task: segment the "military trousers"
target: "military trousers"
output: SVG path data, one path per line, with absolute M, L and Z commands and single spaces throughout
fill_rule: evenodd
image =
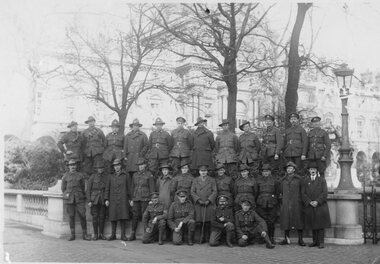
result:
M 102 161 L 103 159 L 102 154 L 96 154 L 98 155 L 91 156 L 87 156 L 84 158 L 83 165 L 83 173 L 84 171 L 87 175 L 91 175 L 94 171 L 94 167 L 93 166 L 97 163 Z
M 66 211 L 70 218 L 74 218 L 77 212 L 81 220 L 86 218 L 86 214 L 85 203 L 84 201 L 82 202 L 75 202 L 71 204 L 66 204 Z
M 249 245 L 253 239 L 254 240 L 256 237 L 260 236 L 261 238 L 261 234 L 263 231 L 267 232 L 266 226 L 265 228 L 260 225 L 259 225 L 254 228 L 251 228 L 248 230 L 243 231 L 243 234 L 247 236 L 249 238 L 245 239 L 244 239 L 241 237 L 238 238 L 238 244 L 240 247 L 244 247 Z
M 145 244 L 154 242 L 158 233 L 161 233 L 162 237 L 166 231 L 166 221 L 165 219 L 161 219 L 155 224 L 151 224 L 150 222 L 149 226 L 151 229 L 151 231 L 147 233 L 145 229 L 144 232 L 142 239 L 142 243 L 144 243 Z
M 170 157 L 170 162 L 173 170 L 173 174 L 174 176 L 178 174 L 180 171 L 180 170 L 179 166 L 185 162 L 190 163 L 190 157 Z
M 92 205 L 90 211 L 92 216 L 92 220 L 95 234 L 98 234 L 98 231 L 97 227 L 99 227 L 99 230 L 102 235 L 103 232 L 105 219 L 106 211 L 106 207 L 105 205 L 98 203 L 100 204 Z
M 159 168 L 161 165 L 169 162 L 169 158 L 159 159 L 160 158 L 155 158 L 153 159 L 149 159 L 148 163 L 148 167 L 149 171 L 153 174 L 154 178 L 157 179 L 159 174 Z
M 235 226 L 232 222 L 228 222 L 226 226 L 222 228 L 218 228 L 214 227 L 211 228 L 211 232 L 209 242 L 210 246 L 216 246 L 220 244 L 220 240 L 222 236 L 223 233 L 232 232 L 234 232 L 235 228 Z
M 196 225 L 195 220 L 189 220 L 185 225 L 184 223 L 180 231 L 179 232 L 175 232 L 173 229 L 173 244 L 176 245 L 180 245 L 184 242 L 183 241 L 184 232 L 188 231 L 188 239 L 189 241 L 189 236 L 193 234 L 195 230 Z
M 136 231 L 138 223 L 142 218 L 142 216 L 146 209 L 148 205 L 149 201 L 133 201 L 132 212 L 132 231 Z
M 280 157 L 276 160 L 275 161 L 274 156 L 270 156 L 272 157 L 264 157 L 263 160 L 263 164 L 269 164 L 272 170 L 272 175 L 276 177 L 277 178 L 279 178 L 281 174 L 281 161 Z

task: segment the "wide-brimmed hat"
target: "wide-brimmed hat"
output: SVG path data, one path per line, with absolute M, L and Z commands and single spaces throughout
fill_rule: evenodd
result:
M 271 172 L 272 169 L 270 165 L 271 164 L 263 164 L 261 168 L 262 172 L 264 170 L 270 170 Z
M 298 113 L 291 113 L 288 118 L 289 119 L 293 117 L 297 118 L 298 120 L 300 117 Z
M 142 126 L 142 124 L 138 122 L 140 121 L 136 118 L 135 118 L 132 123 L 129 124 L 130 127 L 134 127 L 132 126 L 136 125 L 140 127 Z
M 199 165 L 198 168 L 198 170 L 208 170 L 208 165 Z
M 67 126 L 67 128 L 71 128 L 73 126 L 78 125 L 78 123 L 74 121 L 71 121 Z
M 121 160 L 119 159 L 115 159 L 112 164 L 113 165 L 121 165 Z
M 170 171 L 172 169 L 171 165 L 166 163 L 162 164 L 159 168 L 160 170 L 164 168 L 168 168 Z
M 139 165 L 146 164 L 146 160 L 143 158 L 138 158 L 137 163 L 136 161 L 136 165 Z
M 249 172 L 249 166 L 245 164 L 241 164 L 239 167 L 239 171 L 241 171 L 248 170 Z
M 92 121 L 96 121 L 94 117 L 93 116 L 89 116 L 87 120 L 84 122 L 87 124 Z
M 286 163 L 285 168 L 289 167 L 290 166 L 291 166 L 296 169 L 297 169 L 297 166 L 294 162 L 290 161 Z
M 159 125 L 164 125 L 165 123 L 165 121 L 164 123 L 160 117 L 157 117 L 154 124 L 153 123 L 154 126 Z
M 180 166 L 179 164 L 178 168 L 182 168 L 183 166 L 191 164 L 190 163 L 190 162 L 186 160 L 182 160 L 184 161 L 181 161 Z
M 186 119 L 182 117 L 178 117 L 176 118 L 176 122 L 182 121 L 180 122 L 186 123 Z
M 264 120 L 268 120 L 268 119 L 272 121 L 276 120 L 275 119 L 272 115 L 267 114 L 264 116 Z
M 159 198 L 159 192 L 153 192 L 150 194 L 150 198 L 152 199 L 156 199 Z
M 70 159 L 67 164 L 70 165 L 75 164 L 76 165 L 77 164 L 77 160 L 75 159 Z
M 197 120 L 197 122 L 193 125 L 196 126 L 200 123 L 203 122 L 207 122 L 207 120 L 201 117 L 198 117 Z
M 119 120 L 114 119 L 111 124 L 110 127 L 120 127 L 120 125 L 118 121 Z
M 321 118 L 318 116 L 316 116 L 312 118 L 311 121 L 312 122 L 317 122 L 321 121 Z
M 223 168 L 224 170 L 225 167 L 223 163 L 217 163 L 215 167 L 215 170 L 218 171 L 218 170 Z
M 228 119 L 223 119 L 221 124 L 219 124 L 219 127 L 223 127 L 222 126 L 230 123 Z
M 250 124 L 251 123 L 247 120 L 243 120 L 242 124 L 239 126 L 239 129 L 243 131 L 244 129 L 243 128 L 246 124 Z
M 181 189 L 177 191 L 176 190 L 176 195 L 180 197 L 187 197 L 188 196 L 188 192 L 186 190 L 182 189 Z
M 245 198 L 244 198 L 240 200 L 240 205 L 247 204 L 249 204 L 251 207 L 252 203 L 249 199 Z

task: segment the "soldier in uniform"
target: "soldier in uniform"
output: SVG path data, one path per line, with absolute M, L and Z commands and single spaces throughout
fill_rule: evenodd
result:
M 280 197 L 282 197 L 282 203 L 280 211 L 280 227 L 284 232 L 284 239 L 278 244 L 283 245 L 291 244 L 290 243 L 289 235 L 291 230 L 297 229 L 298 234 L 298 244 L 301 246 L 305 246 L 303 239 L 303 209 L 301 188 L 302 180 L 301 176 L 295 173 L 296 169 L 296 164 L 290 161 L 286 165 L 286 173 L 284 177 L 280 181 Z
M 237 173 L 237 164 L 238 160 L 237 158 L 237 154 L 239 150 L 239 142 L 238 138 L 234 133 L 229 130 L 229 121 L 225 118 L 219 126 L 223 130 L 216 136 L 215 143 L 215 158 L 217 163 L 224 164 L 228 175 L 231 176 Z
M 324 173 L 326 169 L 326 161 L 329 156 L 331 148 L 331 144 L 329 136 L 327 132 L 320 127 L 321 118 L 317 116 L 311 119 L 313 129 L 309 132 L 308 137 L 308 153 L 307 157 L 309 162 L 314 162 L 317 164 L 319 173 L 320 173 L 321 177 L 324 177 Z
M 308 247 L 315 247 L 324 248 L 324 228 L 331 228 L 331 223 L 328 205 L 327 202 L 327 197 L 328 193 L 326 180 L 322 177 L 318 176 L 318 166 L 315 162 L 309 163 L 309 170 L 310 176 L 307 176 L 302 185 L 302 199 L 304 203 L 305 219 L 305 229 L 312 229 L 313 241 Z
M 146 244 L 148 243 L 152 243 L 155 239 L 156 234 L 158 233 L 158 244 L 163 246 L 164 237 L 166 226 L 166 221 L 168 210 L 164 204 L 159 202 L 159 193 L 155 192 L 151 194 L 151 203 L 147 207 L 144 213 L 142 218 L 142 222 L 144 226 L 144 235 L 143 233 L 142 243 Z
M 156 130 L 151 133 L 149 137 L 148 148 L 148 153 L 147 153 L 149 161 L 149 169 L 156 179 L 159 173 L 159 166 L 164 163 L 168 164 L 169 160 L 169 154 L 173 146 L 172 138 L 169 133 L 163 130 L 163 126 L 165 123 L 162 119 L 158 117 L 153 125 L 156 126 Z
M 264 163 L 270 164 L 272 171 L 272 175 L 276 177 L 280 177 L 280 157 L 281 151 L 283 147 L 283 137 L 281 134 L 279 129 L 274 126 L 274 117 L 270 115 L 264 115 L 266 128 L 263 132 L 263 136 L 261 154 Z
M 189 162 L 193 142 L 191 132 L 183 127 L 186 121 L 183 117 L 178 117 L 176 120 L 178 127 L 172 131 L 171 135 L 173 140 L 173 147 L 170 153 L 171 164 L 173 168 L 173 175 L 177 174 L 179 170 L 179 166 L 184 162 Z
M 102 159 L 102 155 L 104 151 L 105 141 L 106 141 L 105 136 L 103 132 L 100 128 L 95 127 L 95 123 L 96 121 L 94 117 L 90 116 L 85 123 L 89 125 L 89 127 L 83 131 L 85 149 L 84 153 L 85 155 L 83 164 L 84 170 L 88 175 L 91 175 L 93 168 L 93 164 L 94 164 Z
M 124 157 L 123 152 L 124 140 L 124 136 L 122 132 L 120 131 L 120 127 L 119 123 L 116 119 L 114 120 L 113 120 L 110 126 L 112 128 L 112 132 L 111 132 L 106 136 L 105 145 L 105 150 L 103 154 L 103 158 L 106 164 L 106 170 L 109 174 L 111 168 L 111 164 L 114 159 L 123 159 Z
M 251 172 L 256 176 L 258 174 L 260 165 L 260 158 L 259 154 L 261 149 L 261 144 L 258 138 L 254 133 L 250 131 L 250 121 L 243 121 L 243 123 L 239 126 L 240 130 L 244 131 L 244 133 L 240 135 L 239 140 L 239 148 L 240 150 L 239 155 L 239 159 L 241 164 L 247 164 L 250 168 Z
M 131 197 L 130 195 L 129 188 L 130 184 L 128 174 L 121 170 L 122 164 L 121 159 L 116 159 L 113 161 L 114 173 L 110 175 L 106 187 L 105 198 L 106 202 L 105 203 L 109 208 L 109 220 L 111 221 L 112 231 L 112 235 L 106 240 L 111 241 L 116 239 L 116 233 L 117 221 L 120 221 L 121 231 L 121 240 L 126 241 L 127 239 L 125 234 L 126 228 L 126 222 L 129 218 L 129 202 Z
M 84 240 L 91 240 L 90 236 L 87 235 L 87 229 L 86 214 L 85 203 L 86 199 L 85 188 L 84 174 L 76 171 L 77 161 L 73 159 L 68 161 L 69 171 L 63 175 L 61 189 L 63 193 L 64 204 L 66 205 L 66 210 L 69 217 L 69 223 L 71 234 L 68 240 L 70 241 L 75 240 L 75 217 L 76 211 L 80 218 L 81 225 L 83 234 L 82 236 Z
M 159 194 L 159 202 L 165 205 L 166 210 L 168 210 L 170 206 L 173 201 L 175 192 L 174 193 L 173 183 L 174 185 L 172 176 L 170 172 L 172 167 L 168 164 L 162 164 L 160 168 L 162 175 L 157 179 L 156 184 L 156 190 Z
M 150 198 L 150 193 L 154 192 L 155 186 L 154 179 L 152 173 L 146 169 L 146 163 L 143 158 L 139 158 L 137 164 L 140 170 L 134 174 L 132 179 L 131 188 L 132 200 L 130 204 L 132 207 L 132 231 L 131 236 L 127 239 L 130 241 L 136 240 L 136 232 L 139 220 L 140 220 L 148 205 Z
M 275 244 L 274 238 L 275 224 L 277 218 L 278 212 L 278 200 L 280 192 L 279 187 L 279 183 L 274 176 L 271 175 L 271 168 L 269 164 L 263 164 L 262 169 L 261 167 L 262 175 L 257 179 L 258 191 L 258 196 L 256 202 L 257 206 L 256 211 L 266 222 L 268 229 L 268 234 L 272 244 Z
M 131 131 L 127 133 L 124 139 L 124 154 L 126 162 L 126 170 L 132 179 L 133 174 L 138 171 L 138 165 L 136 165 L 139 158 L 145 158 L 148 148 L 148 138 L 146 134 L 140 130 L 141 125 L 138 119 L 134 119 L 130 125 Z
M 224 231 L 226 234 L 226 243 L 228 247 L 233 247 L 231 240 L 234 234 L 235 228 L 234 221 L 233 206 L 227 201 L 230 199 L 229 196 L 224 195 L 220 195 L 217 200 L 218 200 L 218 204 L 213 213 L 211 223 L 211 233 L 209 243 L 210 246 L 218 246 L 220 243 L 220 239 Z
M 285 144 L 284 149 L 284 155 L 287 162 L 291 161 L 295 163 L 300 173 L 304 173 L 304 166 L 303 161 L 306 160 L 307 148 L 308 141 L 307 134 L 304 128 L 299 125 L 299 116 L 296 112 L 289 115 L 291 127 L 286 129 L 285 133 L 284 144 Z
M 204 243 L 205 241 L 209 241 L 210 231 L 210 224 L 212 212 L 214 209 L 215 199 L 217 195 L 217 188 L 215 179 L 207 175 L 208 171 L 208 167 L 205 165 L 201 165 L 199 168 L 199 172 L 200 176 L 194 179 L 192 184 L 191 191 L 191 195 L 193 199 L 194 203 L 195 213 L 195 220 L 201 231 L 200 238 L 201 236 L 200 243 Z
M 94 233 L 92 239 L 95 240 L 101 239 L 104 240 L 106 239 L 103 232 L 104 230 L 105 217 L 106 213 L 105 200 L 105 191 L 108 180 L 108 174 L 104 173 L 104 162 L 99 162 L 94 165 L 94 169 L 96 169 L 96 173 L 92 174 L 89 180 L 86 192 L 88 205 L 91 210 L 92 220 Z
M 200 117 L 198 117 L 197 121 L 194 125 L 199 127 L 194 131 L 193 136 L 193 142 L 192 163 L 191 167 L 194 173 L 194 177 L 196 175 L 196 171 L 200 165 L 207 165 L 210 170 L 214 170 L 214 164 L 212 154 L 215 147 L 215 143 L 213 133 L 205 127 L 207 120 Z
M 252 206 L 255 207 L 255 201 L 258 191 L 257 183 L 255 179 L 253 177 L 249 177 L 249 167 L 245 164 L 241 164 L 239 168 L 240 172 L 240 176 L 235 180 L 234 188 L 235 202 L 235 209 L 236 211 L 240 209 L 241 202 L 244 198 L 246 200 L 248 199 L 251 203 Z
M 78 161 L 77 168 L 78 171 L 80 171 L 80 163 L 81 163 L 83 159 L 83 155 L 84 139 L 80 132 L 78 132 L 78 123 L 74 121 L 73 121 L 66 127 L 70 128 L 70 131 L 63 135 L 61 139 L 58 141 L 57 145 L 60 150 L 64 155 L 64 159 L 66 164 L 70 159 L 74 159 Z
M 176 176 L 173 180 L 173 192 L 175 193 L 180 190 L 184 190 L 188 193 L 190 194 L 191 192 L 191 188 L 194 177 L 189 171 L 189 163 L 185 161 L 184 160 L 180 167 L 180 169 L 181 173 Z M 188 197 L 188 199 L 191 203 L 192 201 L 191 197 Z
M 228 197 L 229 202 L 233 202 L 234 182 L 231 176 L 226 175 L 224 166 L 225 165 L 217 163 L 216 168 L 217 174 L 215 178 L 217 186 L 218 196 L 223 195 Z
M 187 230 L 188 245 L 193 246 L 193 236 L 195 229 L 194 211 L 194 207 L 192 203 L 187 200 L 188 193 L 184 190 L 178 190 L 176 193 L 178 200 L 173 202 L 169 208 L 168 219 L 168 223 L 169 227 L 173 230 L 173 245 L 181 245 L 183 242 L 183 233 Z
M 260 235 L 265 241 L 267 248 L 272 249 L 275 247 L 271 242 L 269 237 L 267 233 L 267 227 L 265 222 L 255 211 L 252 207 L 250 200 L 243 199 L 241 202 L 241 207 L 242 209 L 238 211 L 235 215 L 235 225 L 238 242 L 239 247 L 245 247 L 249 245 L 250 241 L 252 241 L 256 236 Z

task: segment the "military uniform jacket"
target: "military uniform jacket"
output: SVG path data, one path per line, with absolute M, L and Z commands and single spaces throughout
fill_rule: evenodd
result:
M 244 210 L 239 210 L 235 215 L 235 225 L 237 237 L 240 238 L 247 233 L 251 233 L 252 232 L 258 227 L 260 227 L 261 231 L 265 231 L 267 229 L 266 226 L 265 220 L 258 215 L 253 209 L 251 209 L 246 212 L 242 211 Z
M 89 157 L 104 153 L 105 141 L 105 136 L 102 130 L 96 127 L 89 127 L 83 131 L 83 133 L 85 144 L 85 155 Z
M 106 186 L 105 196 L 105 200 L 109 200 L 109 221 L 115 221 L 125 219 L 129 219 L 129 200 L 131 200 L 129 188 L 130 183 L 129 176 L 126 172 L 122 171 L 119 173 L 115 173 L 110 175 Z
M 249 177 L 245 178 L 244 179 L 241 175 L 239 178 L 235 180 L 234 191 L 235 199 L 235 203 L 240 204 L 241 199 L 245 198 L 249 199 L 253 206 L 255 203 L 255 197 L 257 196 L 258 190 L 257 183 L 254 178 Z
M 248 131 L 250 132 L 244 132 L 244 133 L 240 135 L 239 140 L 240 153 L 239 154 L 239 160 L 244 162 L 242 163 L 244 163 L 248 160 L 249 164 L 255 160 L 259 159 L 259 154 L 261 149 L 261 145 L 259 140 L 257 136 L 252 132 Z
M 214 209 L 214 205 L 217 194 L 217 188 L 215 179 L 210 177 L 211 176 L 206 176 L 204 182 L 201 178 L 201 175 L 193 180 L 191 191 L 191 195 L 193 199 L 194 203 L 195 213 L 195 221 L 199 222 L 203 221 L 203 214 L 205 214 L 204 221 L 211 221 L 211 214 Z M 205 206 L 196 202 L 199 200 L 206 202 L 208 199 L 211 203 L 204 209 Z
M 173 189 L 174 193 L 179 190 L 183 189 L 187 191 L 188 194 L 190 194 L 192 183 L 194 179 L 193 175 L 190 173 L 182 174 L 182 173 L 178 175 L 173 179 Z
M 167 210 L 164 204 L 160 203 L 155 203 L 157 204 L 149 204 L 143 214 L 142 218 L 142 222 L 144 226 L 144 230 L 145 229 L 149 226 L 153 226 L 152 222 L 155 217 L 157 217 L 157 223 L 162 219 L 166 219 L 167 217 Z
M 303 180 L 302 186 L 302 198 L 304 205 L 305 215 L 305 219 L 304 223 L 306 229 L 322 229 L 331 227 L 331 223 L 328 205 L 327 202 L 327 197 L 328 193 L 327 188 L 327 184 L 325 179 L 321 177 L 316 177 L 315 181 L 312 181 L 310 175 Z M 311 201 L 317 201 L 318 203 L 317 207 L 312 207 L 310 204 Z
M 76 203 L 85 202 L 86 198 L 85 191 L 85 186 L 84 177 L 83 173 L 77 172 L 72 173 L 68 172 L 63 175 L 61 189 L 63 193 L 63 198 L 66 204 L 72 204 Z
M 216 207 L 212 214 L 211 227 L 217 229 L 223 229 L 225 223 L 234 223 L 234 220 L 233 207 L 228 205 L 224 207 L 219 206 L 217 207 Z M 219 219 L 223 217 L 225 219 L 222 221 Z
M 134 201 L 149 201 L 150 199 L 150 193 L 154 192 L 155 188 L 155 185 L 153 176 L 150 171 L 145 170 L 143 172 L 139 171 L 134 173 L 133 175 L 131 187 L 132 199 Z
M 110 132 L 112 133 L 107 134 L 106 139 L 105 150 L 103 154 L 103 156 L 104 160 L 111 161 L 116 158 L 121 159 L 123 158 L 124 136 L 122 133 L 116 133 Z
M 299 175 L 295 174 L 291 178 L 287 173 L 280 181 L 280 194 L 282 198 L 282 203 L 280 213 L 280 226 L 282 230 L 293 229 L 291 228 L 299 229 L 303 229 L 303 206 L 301 188 L 302 180 Z
M 73 152 L 73 154 L 67 155 L 64 160 L 76 159 L 80 161 L 83 159 L 83 153 L 82 155 L 84 144 L 84 139 L 81 133 L 79 132 L 74 132 L 70 131 L 65 134 L 62 137 L 58 142 L 57 145 L 60 150 L 62 153 L 66 153 L 66 151 L 71 151 Z M 66 150 L 65 149 L 66 146 Z
M 274 156 L 275 154 L 280 155 L 281 151 L 283 147 L 283 138 L 278 128 L 272 126 L 267 128 L 263 131 L 262 149 L 261 153 L 264 158 Z
M 104 205 L 105 197 L 105 191 L 108 180 L 108 175 L 96 173 L 92 174 L 88 182 L 86 194 L 87 198 L 87 202 L 91 202 L 94 206 L 95 205 L 99 204 Z
M 168 209 L 172 202 L 173 201 L 175 192 L 173 186 L 173 180 L 170 174 L 165 179 L 163 175 L 156 181 L 156 192 L 159 192 L 159 202 L 163 203 L 164 204 L 166 209 Z
M 330 139 L 327 132 L 324 130 L 320 128 L 314 128 L 309 132 L 308 137 L 308 159 L 321 159 L 322 156 L 326 158 L 329 157 L 330 152 L 331 148 L 331 144 Z
M 223 176 L 216 176 L 215 180 L 216 180 L 218 195 L 227 195 L 231 198 L 233 197 L 234 189 L 234 180 L 230 177 L 224 174 Z
M 189 130 L 182 128 L 178 128 L 173 130 L 171 134 L 173 141 L 173 148 L 172 148 L 170 153 L 170 157 L 178 157 L 176 158 L 183 157 L 190 157 L 192 147 L 193 139 L 192 141 L 192 136 Z
M 271 176 L 266 177 L 260 176 L 257 181 L 258 189 L 258 195 L 256 203 L 258 207 L 263 208 L 271 208 L 275 207 L 278 203 L 278 199 L 280 192 L 280 188 L 279 183 L 280 182 L 276 181 L 275 177 Z
M 307 153 L 307 149 L 308 139 L 306 131 L 300 125 L 296 125 L 286 129 L 284 142 L 285 146 L 284 151 L 284 156 L 287 157 L 300 157 L 301 155 L 305 155 L 305 157 Z
M 148 139 L 147 135 L 143 132 L 139 130 L 135 132 L 134 131 L 128 132 L 124 139 L 124 154 L 127 159 L 126 164 L 126 168 L 127 172 L 134 172 L 138 171 L 138 167 L 136 164 L 138 160 L 138 158 L 145 158 L 148 148 Z
M 165 159 L 169 158 L 169 153 L 171 150 L 173 146 L 173 142 L 171 137 L 169 133 L 163 130 L 158 131 L 158 130 L 151 132 L 149 139 L 148 146 L 149 147 L 148 152 L 148 158 L 153 159 Z
M 198 169 L 198 165 L 208 165 L 210 170 L 214 168 L 214 164 L 212 156 L 212 153 L 215 147 L 215 143 L 213 133 L 205 127 L 198 127 L 193 134 L 193 138 L 192 166 L 190 166 L 194 169 Z
M 230 131 L 224 132 L 226 131 L 221 131 L 217 136 L 215 141 L 215 145 L 216 161 L 220 163 L 233 163 L 238 161 L 237 156 L 238 151 L 239 149 L 239 145 L 238 138 L 235 134 Z
M 182 205 L 180 201 L 176 201 L 171 204 L 171 205 L 169 209 L 168 218 L 168 224 L 171 229 L 178 227 L 179 222 L 184 222 L 182 223 L 187 224 L 190 220 L 194 220 L 194 208 L 193 204 L 189 201 L 185 201 Z

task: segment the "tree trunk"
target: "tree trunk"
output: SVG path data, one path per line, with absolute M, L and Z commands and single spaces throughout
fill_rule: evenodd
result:
M 293 29 L 290 42 L 290 47 L 288 61 L 288 77 L 287 88 L 285 98 L 285 113 L 286 127 L 290 127 L 290 123 L 288 117 L 291 112 L 296 112 L 297 108 L 298 100 L 298 90 L 300 75 L 300 70 L 301 62 L 298 51 L 300 34 L 302 29 L 305 17 L 307 11 L 312 5 L 312 3 L 298 3 L 298 7 L 296 20 Z
M 237 82 L 236 80 L 234 81 L 228 82 L 227 87 L 228 85 L 228 98 L 227 119 L 229 120 L 230 124 L 230 129 L 233 133 L 235 131 L 236 121 L 236 114 L 237 94 Z M 236 76 L 235 78 L 231 77 L 230 78 L 232 79 L 236 79 Z
M 120 126 L 120 130 L 124 135 L 125 128 L 125 124 L 127 115 L 127 111 L 124 111 L 122 110 L 118 112 L 119 122 Z

